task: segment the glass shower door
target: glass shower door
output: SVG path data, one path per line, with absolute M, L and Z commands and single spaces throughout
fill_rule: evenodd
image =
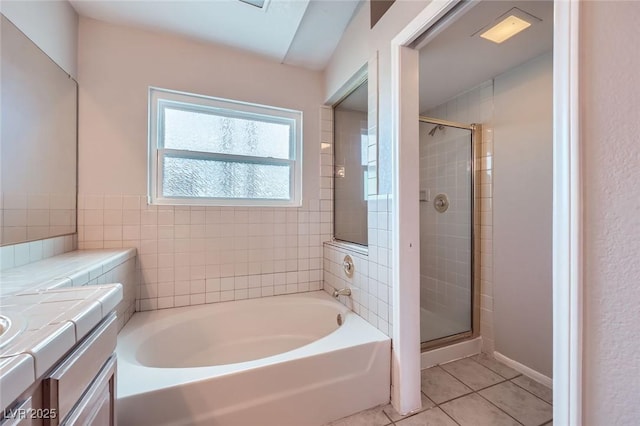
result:
M 421 257 L 420 277 L 421 343 L 432 342 L 452 336 L 471 335 L 473 314 L 472 233 L 473 213 L 473 156 L 471 127 L 459 128 L 433 122 L 424 122 L 420 120 L 420 237 Z

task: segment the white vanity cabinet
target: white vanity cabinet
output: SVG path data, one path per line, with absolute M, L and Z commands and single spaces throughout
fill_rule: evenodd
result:
M 55 418 L 46 419 L 44 424 L 49 426 L 66 425 L 70 426 L 74 425 L 111 426 L 116 425 L 115 406 L 115 384 L 116 358 L 114 353 L 117 339 L 117 326 L 116 317 L 113 313 L 106 318 L 62 361 L 43 379 L 43 407 L 56 413 Z
M 0 270 L 0 311 L 23 320 L 24 324 L 10 341 L 0 341 L 0 411 L 0 426 L 115 425 L 115 351 L 118 331 L 130 316 L 132 296 L 123 296 L 135 290 L 135 249 L 113 250 L 94 250 L 70 252 L 21 266 Z M 20 323 L 12 322 L 10 327 Z
M 37 423 L 32 420 L 31 412 L 33 413 L 33 397 L 28 397 L 28 398 L 16 405 L 4 411 L 3 415 L 4 417 L 0 422 L 0 426 L 33 426 Z
M 112 426 L 116 424 L 115 409 L 115 381 L 116 359 L 114 354 L 109 359 L 96 379 L 87 392 L 74 409 L 61 424 L 66 425 Z

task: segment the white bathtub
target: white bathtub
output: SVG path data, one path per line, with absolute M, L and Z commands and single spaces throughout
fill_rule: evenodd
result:
M 265 426 L 316 426 L 389 401 L 390 388 L 390 339 L 365 321 L 323 292 L 309 293 L 136 313 L 118 335 L 117 410 L 119 426 L 166 425 Z M 342 315 L 343 324 L 338 326 L 337 316 Z

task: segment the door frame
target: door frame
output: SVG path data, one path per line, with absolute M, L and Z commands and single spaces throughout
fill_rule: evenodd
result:
M 553 356 L 554 420 L 559 424 L 577 426 L 582 423 L 582 322 L 583 288 L 582 263 L 583 217 L 582 212 L 579 95 L 579 0 L 555 0 L 554 5 L 553 101 L 554 116 L 553 127 Z M 420 378 L 419 323 L 419 236 L 415 231 L 419 225 L 418 184 L 418 51 L 408 46 L 461 1 L 446 0 L 431 3 L 391 41 L 391 75 L 393 174 L 393 189 L 392 210 L 393 224 L 392 243 L 394 356 L 392 362 L 392 402 L 398 413 L 407 414 L 420 408 Z

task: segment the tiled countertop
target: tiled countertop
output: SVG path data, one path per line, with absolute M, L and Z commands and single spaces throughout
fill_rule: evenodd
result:
M 103 270 L 109 270 L 131 258 L 136 256 L 136 249 L 125 249 L 83 250 L 73 251 L 33 263 L 0 271 L 0 296 L 18 294 L 36 289 L 40 290 L 84 285 L 101 274 Z
M 113 310 L 122 298 L 122 287 L 120 284 L 90 286 L 42 291 L 24 292 L 19 295 L 0 297 L 0 311 L 3 315 L 24 320 L 24 331 L 0 348 L 0 392 L 3 408 L 14 400 L 54 365 L 92 329 Z

